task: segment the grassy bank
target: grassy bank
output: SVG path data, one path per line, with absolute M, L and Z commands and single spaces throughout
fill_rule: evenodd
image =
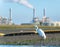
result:
M 34 25 L 0 25 L 0 29 L 14 29 L 25 28 L 34 28 Z M 51 29 L 53 28 L 56 29 L 60 29 L 60 27 L 58 25 L 57 27 L 53 26 L 40 26 L 38 25 L 39 28 L 44 28 L 49 29 L 47 28 Z
M 0 44 L 9 45 L 13 45 L 11 44 L 16 45 L 60 45 L 60 38 L 56 39 L 58 38 L 47 38 L 46 40 L 38 39 L 25 40 L 21 40 L 10 42 L 10 41 L 2 43 Z

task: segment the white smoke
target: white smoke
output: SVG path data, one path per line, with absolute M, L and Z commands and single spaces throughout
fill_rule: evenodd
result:
M 34 7 L 30 4 L 29 4 L 27 0 L 20 0 L 20 3 L 30 8 L 32 8 Z
M 19 3 L 26 6 L 30 8 L 34 8 L 33 7 L 27 0 L 6 0 L 6 2 L 14 2 Z

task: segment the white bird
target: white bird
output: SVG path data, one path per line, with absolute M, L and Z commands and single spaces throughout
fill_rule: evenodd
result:
M 35 29 L 39 35 L 40 37 L 41 35 L 42 39 L 46 39 L 46 36 L 43 30 L 38 28 L 37 24 L 36 26 L 35 24 Z

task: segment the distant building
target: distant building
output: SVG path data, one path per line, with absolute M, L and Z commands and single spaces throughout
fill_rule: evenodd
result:
M 33 19 L 33 24 L 40 25 L 40 21 L 38 17 L 37 17 Z
M 60 26 L 60 21 L 55 21 L 57 22 L 51 22 L 51 26 Z
M 46 17 L 45 7 L 43 10 L 43 17 L 40 23 L 42 26 L 50 26 L 50 18 L 48 17 Z
M 43 17 L 42 20 L 42 25 L 45 26 L 50 26 L 50 18 L 48 17 Z
M 7 18 L 4 18 L 0 16 L 0 24 L 8 24 L 8 22 Z

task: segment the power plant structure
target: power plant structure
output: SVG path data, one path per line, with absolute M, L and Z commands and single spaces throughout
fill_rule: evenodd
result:
M 49 24 L 50 20 L 49 17 L 46 17 L 46 11 L 45 13 L 46 9 L 44 7 L 43 12 L 43 16 L 42 20 L 39 20 L 39 17 L 36 17 L 36 10 L 37 9 L 33 8 L 33 23 L 39 25 L 41 24 L 39 23 L 43 23 L 41 25 L 45 26 L 49 26 L 50 22 Z
M 36 17 L 36 8 L 33 8 L 33 24 L 39 24 L 39 19 L 40 18 Z
M 46 8 L 43 9 L 43 13 L 42 24 L 44 26 L 50 26 L 50 18 L 48 17 L 46 17 Z
M 34 24 L 42 26 L 60 26 L 60 22 L 58 20 L 57 22 L 51 21 L 49 17 L 46 17 L 46 8 L 43 9 L 43 17 L 40 21 L 39 17 L 36 16 L 36 8 L 33 8 L 33 16 L 32 21 L 34 22 L 28 23 L 23 23 L 20 25 L 30 25 Z M 9 8 L 9 18 L 7 18 L 0 16 L 0 25 L 12 25 L 13 24 L 12 19 L 12 8 Z
M 4 17 L 0 16 L 0 25 L 3 25 L 4 23 L 4 25 L 8 23 L 8 19 Z
M 7 18 L 0 16 L 0 25 L 12 25 L 12 12 L 10 7 L 9 12 L 9 18 Z

